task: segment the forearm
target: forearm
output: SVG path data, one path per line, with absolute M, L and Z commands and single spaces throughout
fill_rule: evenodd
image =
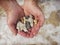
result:
M 8 12 L 9 11 L 10 11 L 16 7 L 18 6 L 18 4 L 16 0 L 0 0 L 0 5 L 4 10 Z

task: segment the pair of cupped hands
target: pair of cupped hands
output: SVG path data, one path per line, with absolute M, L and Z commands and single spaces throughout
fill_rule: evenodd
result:
M 22 7 L 22 6 L 17 6 L 12 8 L 8 11 L 8 13 L 7 13 L 7 23 L 11 31 L 12 31 L 13 34 L 16 35 L 19 34 L 20 35 L 28 38 L 31 38 L 34 37 L 38 33 L 40 27 L 39 27 L 39 24 L 36 25 L 36 26 L 33 27 L 32 29 L 29 29 L 29 31 L 27 33 L 23 31 L 18 31 L 18 29 L 17 29 L 17 24 L 21 20 L 22 17 L 24 17 L 25 15 L 31 15 L 28 12 L 26 12 L 26 9 L 29 10 L 26 8 L 25 10 L 25 7 Z M 37 14 L 34 16 L 37 17 Z M 42 18 L 42 16 L 41 17 Z M 32 12 L 33 13 L 33 12 Z M 38 16 L 39 17 L 39 16 Z M 40 19 L 39 19 L 40 20 Z M 43 20 L 43 19 L 42 20 Z M 41 21 L 40 21 L 41 22 Z M 43 21 L 42 21 L 43 22 Z M 42 24 L 42 23 L 41 23 Z M 36 30 L 36 31 L 35 31 Z

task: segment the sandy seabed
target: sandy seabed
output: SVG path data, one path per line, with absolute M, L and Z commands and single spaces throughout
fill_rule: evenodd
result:
M 18 34 L 17 35 L 17 36 L 12 35 L 12 33 L 9 28 L 7 24 L 7 20 L 6 13 L 3 11 L 2 10 L 0 7 L 0 45 L 31 45 L 29 44 L 34 45 L 32 44 L 39 45 L 60 45 L 60 26 L 54 26 L 53 24 L 49 23 L 47 24 L 46 20 L 43 26 L 42 26 L 37 35 L 33 38 L 27 38 L 23 37 Z M 56 4 L 57 6 L 56 2 L 47 2 L 43 3 L 40 5 L 44 5 L 43 12 L 44 12 L 45 20 L 49 19 L 50 15 L 52 11 L 56 11 L 57 9 L 55 5 Z

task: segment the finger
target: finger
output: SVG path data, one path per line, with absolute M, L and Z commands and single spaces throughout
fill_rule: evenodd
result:
M 17 35 L 18 31 L 16 28 L 16 25 L 14 24 L 9 23 L 8 25 L 10 29 L 13 33 L 15 35 Z
M 24 37 L 28 37 L 26 32 L 20 31 L 18 31 L 18 35 L 19 34 Z
M 18 31 L 18 35 L 19 34 L 24 37 L 28 38 L 32 38 L 33 37 L 31 33 L 26 32 L 22 31 Z M 31 35 L 30 36 L 30 34 L 31 34 Z
M 17 25 L 17 21 L 14 19 L 10 18 L 9 17 L 7 22 L 10 29 L 14 35 L 17 35 L 18 31 L 16 27 Z

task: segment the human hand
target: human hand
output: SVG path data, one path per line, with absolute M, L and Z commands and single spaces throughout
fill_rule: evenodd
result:
M 15 6 L 15 9 L 11 9 L 11 11 L 8 11 L 7 18 L 7 22 L 10 29 L 14 35 L 17 35 L 18 31 L 17 26 L 17 24 L 24 15 L 25 15 L 23 9 L 21 7 L 17 8 Z
M 34 37 L 36 35 L 43 24 L 45 19 L 44 18 L 43 12 L 42 12 L 40 8 L 35 5 L 30 5 L 32 4 L 28 5 L 30 3 L 26 2 L 29 3 L 24 6 L 23 7 L 24 11 L 26 16 L 31 15 L 32 15 L 36 18 L 34 19 L 38 21 L 37 25 L 36 23 L 31 29 L 30 28 L 28 32 L 23 32 L 25 31 L 18 32 L 19 34 L 25 37 L 30 38 Z M 36 13 L 36 11 L 37 11 L 37 12 Z
M 42 26 L 44 21 L 42 20 L 44 19 L 39 19 L 43 17 L 43 15 L 38 15 L 40 16 L 36 15 L 35 15 L 37 20 L 38 20 L 37 24 L 34 24 L 34 26 L 32 28 L 28 29 L 28 32 L 20 31 L 18 33 L 23 36 L 28 38 L 32 38 L 37 35 L 37 34 L 39 30 Z

